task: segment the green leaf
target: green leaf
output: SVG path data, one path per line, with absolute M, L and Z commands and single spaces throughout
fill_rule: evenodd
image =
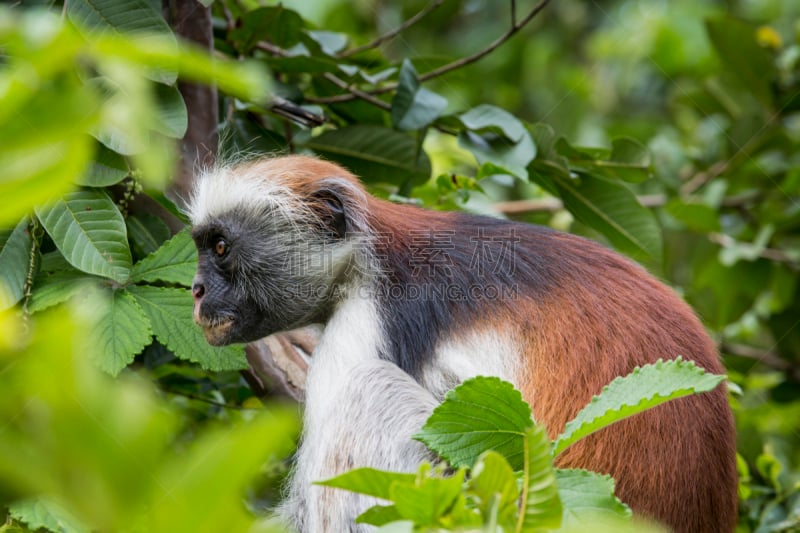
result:
M 69 270 L 52 272 L 42 272 L 36 277 L 30 302 L 28 308 L 31 313 L 37 313 L 66 301 L 77 295 L 83 293 L 87 288 L 95 287 L 100 279 L 71 268 Z
M 320 155 L 340 163 L 367 182 L 384 182 L 400 184 L 410 180 L 416 185 L 423 183 L 429 179 L 431 171 L 430 161 L 425 153 L 417 148 L 417 144 L 412 137 L 388 128 L 371 125 L 356 125 L 328 131 L 309 141 L 306 146 Z
M 184 137 L 188 126 L 188 115 L 186 106 L 182 96 L 176 87 L 159 84 L 155 84 L 155 101 L 156 107 L 154 115 L 155 121 L 152 125 L 153 129 L 166 136 L 171 138 L 180 139 Z
M 157 250 L 135 264 L 131 273 L 131 281 L 135 282 L 148 281 L 161 281 L 190 287 L 197 267 L 197 254 L 195 246 L 188 230 L 183 230 L 167 241 Z
M 132 362 L 136 354 L 140 353 L 150 342 L 152 338 L 152 333 L 149 320 L 133 296 L 125 290 L 116 290 L 107 298 L 98 298 L 99 303 L 91 331 L 94 357 L 96 363 L 104 371 L 114 376 Z
M 472 470 L 468 483 L 470 492 L 477 496 L 478 500 L 477 505 L 484 517 L 490 516 L 494 506 L 497 510 L 497 523 L 508 530 L 512 530 L 516 524 L 517 512 L 517 502 L 519 495 L 516 477 L 511 467 L 502 455 L 494 451 L 487 451 L 479 457 Z
M 181 531 L 265 531 L 254 526 L 254 516 L 243 503 L 253 480 L 271 457 L 285 457 L 293 448 L 298 428 L 298 424 L 292 410 L 272 407 L 269 411 L 243 424 L 228 423 L 223 426 L 194 437 L 187 449 L 173 455 L 168 463 L 149 475 L 155 478 L 153 501 L 147 510 L 148 526 L 141 529 L 148 531 L 176 532 Z
M 652 161 L 651 155 L 648 149 L 644 145 L 633 139 L 625 137 L 613 139 L 611 153 L 609 159 L 597 164 L 602 168 L 608 169 L 615 176 L 628 182 L 639 183 L 649 178 Z
M 377 526 L 381 526 L 401 520 L 402 518 L 395 505 L 376 505 L 368 509 L 355 519 L 355 523 L 372 525 Z
M 711 391 L 725 380 L 725 376 L 707 373 L 691 361 L 684 361 L 679 357 L 674 360 L 657 362 L 636 369 L 629 375 L 617 378 L 608 385 L 571 421 L 566 424 L 564 431 L 557 439 L 554 446 L 554 454 L 558 455 L 568 447 L 588 435 L 623 419 L 674 399 L 697 393 Z
M 562 517 L 562 504 L 559 496 L 550 443 L 544 426 L 534 426 L 525 431 L 525 475 L 523 479 L 522 494 L 523 512 L 520 513 L 519 520 L 521 527 L 517 531 L 538 531 L 544 529 L 555 529 L 560 526 Z
M 416 70 L 407 58 L 403 63 L 400 71 L 397 91 L 392 101 L 391 116 L 392 122 L 398 130 L 414 130 L 426 127 L 439 117 L 447 106 L 447 100 L 441 96 L 420 86 Z
M 76 183 L 80 185 L 94 187 L 103 187 L 113 185 L 120 182 L 130 174 L 130 169 L 124 157 L 113 151 L 98 143 L 97 148 L 97 152 L 94 159 L 89 167 L 87 172 L 76 179 Z
M 365 467 L 354 469 L 333 478 L 322 481 L 316 481 L 315 484 L 330 487 L 338 488 L 383 499 L 390 500 L 390 488 L 394 483 L 413 484 L 416 478 L 415 474 L 384 471 L 371 468 Z
M 522 398 L 521 394 L 509 383 L 495 377 L 477 377 L 465 381 L 447 394 L 443 403 L 438 406 L 414 438 L 421 441 L 454 467 L 471 467 L 486 450 L 494 450 L 502 454 L 515 470 L 521 470 L 524 464 L 524 448 L 523 443 L 525 431 L 533 425 L 530 407 Z
M 562 527 L 567 528 L 589 528 L 600 516 L 616 517 L 628 519 L 632 516 L 630 508 L 619 500 L 615 495 L 615 480 L 610 476 L 579 469 L 556 469 L 555 473 L 558 487 L 558 492 L 564 508 Z
M 146 286 L 132 286 L 127 289 L 134 297 L 150 320 L 152 329 L 157 339 L 174 353 L 177 357 L 200 364 L 203 368 L 214 371 L 237 370 L 248 368 L 242 346 L 213 347 L 206 343 L 199 327 L 194 323 L 192 318 L 193 306 L 190 290 L 178 288 L 165 288 Z
M 419 527 L 431 527 L 437 525 L 439 520 L 448 510 L 460 494 L 466 471 L 462 469 L 450 477 L 431 477 L 429 464 L 422 464 L 415 484 L 410 485 L 395 483 L 390 486 L 390 500 L 393 501 L 400 516 L 405 519 L 411 520 Z
M 645 256 L 660 261 L 662 253 L 662 238 L 660 228 L 652 212 L 642 206 L 632 192 L 622 184 L 591 175 L 582 175 L 577 179 L 551 176 L 551 182 L 556 188 L 566 207 L 578 220 L 604 235 L 617 248 L 633 256 Z M 531 174 L 535 181 L 536 176 Z
M 14 229 L 4 236 L 0 250 L 0 311 L 9 308 L 21 300 L 24 295 L 25 284 L 29 269 L 31 247 L 33 243 L 28 228 L 29 220 L 27 216 L 18 223 Z
M 519 141 L 514 143 L 501 136 L 482 136 L 472 132 L 466 131 L 458 134 L 458 145 L 471 152 L 476 159 L 479 165 L 492 164 L 497 168 L 502 169 L 508 174 L 523 179 L 528 179 L 528 172 L 526 168 L 536 156 L 536 147 L 530 135 L 525 130 Z
M 294 11 L 279 5 L 272 7 L 261 7 L 248 11 L 241 16 L 240 24 L 236 28 L 229 32 L 228 37 L 237 49 L 245 55 L 253 49 L 259 40 L 266 40 L 282 48 L 288 48 L 298 43 L 300 39 L 304 25 L 303 19 Z
M 9 506 L 9 514 L 15 519 L 25 524 L 32 530 L 44 529 L 51 532 L 60 533 L 90 533 L 91 529 L 85 526 L 66 509 L 50 500 L 38 498 L 15 502 Z
M 156 251 L 164 242 L 170 238 L 170 229 L 162 219 L 150 213 L 143 212 L 128 216 L 126 219 L 126 226 L 133 251 L 139 258 L 150 254 Z
M 84 272 L 112 279 L 120 283 L 125 283 L 128 279 L 131 267 L 131 257 L 127 239 L 124 219 L 114 203 L 104 192 L 97 190 L 85 190 L 66 194 L 62 199 L 43 207 L 36 208 L 36 212 L 48 233 L 65 258 L 74 266 Z
M 27 149 L 7 150 L 0 146 L 0 166 L 3 170 L 3 177 L 0 183 L 0 195 L 3 199 L 4 207 L 0 212 L 0 225 L 15 223 L 23 216 L 28 215 L 34 207 L 59 196 L 74 187 L 73 182 L 76 176 L 82 175 L 90 161 L 94 140 L 87 135 L 76 134 L 66 140 L 38 145 Z
M 756 27 L 746 22 L 728 16 L 711 18 L 706 21 L 706 27 L 710 40 L 716 51 L 718 57 L 729 73 L 739 79 L 745 87 L 765 106 L 771 107 L 773 98 L 770 84 L 777 79 L 777 72 L 773 59 L 768 51 L 757 43 L 756 36 Z
M 498 107 L 491 105 L 484 104 L 475 107 L 457 117 L 466 128 L 477 133 L 492 133 L 501 135 L 507 140 L 514 144 L 519 143 L 526 134 L 526 130 L 520 121 L 512 114 Z
M 672 198 L 665 206 L 665 210 L 674 218 L 682 223 L 690 230 L 702 232 L 711 232 L 720 231 L 720 215 L 718 211 L 712 207 L 699 201 L 694 201 L 689 199 L 685 200 L 678 198 Z
M 168 45 L 172 50 L 177 50 L 177 42 L 168 25 L 160 13 L 146 0 L 70 0 L 67 5 L 67 15 L 77 28 L 91 38 L 103 33 L 139 34 L 148 38 L 153 35 L 158 35 L 159 41 L 162 45 Z M 172 84 L 176 81 L 178 75 L 173 71 L 160 71 L 153 74 L 153 78 L 163 83 Z

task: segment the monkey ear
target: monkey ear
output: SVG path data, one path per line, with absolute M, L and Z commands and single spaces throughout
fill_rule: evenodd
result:
M 318 191 L 312 195 L 314 201 L 315 207 L 319 211 L 320 218 L 324 225 L 323 230 L 327 232 L 330 237 L 335 238 L 344 238 L 347 230 L 347 223 L 344 204 L 340 196 L 332 189 L 326 188 Z

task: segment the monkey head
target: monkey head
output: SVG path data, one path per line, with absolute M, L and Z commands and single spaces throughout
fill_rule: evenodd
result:
M 341 289 L 358 269 L 358 237 L 359 231 L 358 204 L 364 197 L 363 190 L 355 178 L 338 166 L 310 158 L 295 156 L 218 168 L 198 178 L 190 207 L 192 233 L 198 252 L 198 266 L 192 289 L 194 300 L 194 319 L 202 327 L 208 343 L 215 345 L 252 341 L 277 332 L 327 320 L 335 305 Z

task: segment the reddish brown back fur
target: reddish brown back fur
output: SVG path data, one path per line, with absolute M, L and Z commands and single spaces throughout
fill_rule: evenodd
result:
M 442 311 L 442 317 L 461 322 L 454 329 L 479 327 L 514 328 L 514 336 L 526 358 L 517 380 L 527 401 L 531 404 L 536 420 L 546 425 L 551 439 L 560 433 L 568 421 L 615 377 L 630 373 L 634 367 L 683 355 L 712 373 L 724 373 L 713 343 L 690 308 L 668 288 L 633 263 L 600 246 L 567 234 L 542 232 L 522 240 L 519 252 L 535 259 L 543 269 L 531 271 L 548 278 L 513 302 L 482 304 L 479 315 L 453 308 Z M 724 386 L 713 392 L 676 400 L 631 418 L 596 433 L 567 449 L 557 460 L 558 466 L 584 468 L 612 475 L 617 482 L 617 495 L 637 512 L 665 523 L 679 533 L 715 533 L 732 531 L 736 522 L 737 492 L 734 425 Z M 445 229 L 462 233 L 464 220 L 459 215 L 426 211 L 375 200 L 351 197 L 349 204 L 365 211 L 372 230 L 393 232 L 397 237 L 388 250 L 397 257 L 408 257 L 408 233 L 414 229 Z M 269 161 L 267 175 L 282 174 L 282 180 L 304 198 L 313 193 L 319 178 L 340 177 L 355 185 L 358 181 L 338 166 L 311 158 L 293 157 Z

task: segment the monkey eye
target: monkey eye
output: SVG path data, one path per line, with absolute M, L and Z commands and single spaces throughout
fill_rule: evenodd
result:
M 226 240 L 222 238 L 218 238 L 215 243 L 214 250 L 217 256 L 220 257 L 224 256 L 228 250 L 228 244 Z

